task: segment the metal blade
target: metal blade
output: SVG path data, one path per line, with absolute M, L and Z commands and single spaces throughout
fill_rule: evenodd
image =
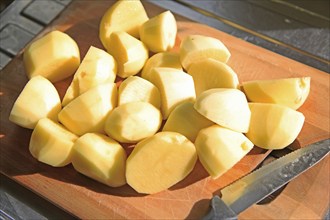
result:
M 329 142 L 330 138 L 326 140 L 321 141 L 295 151 L 284 156 L 264 166 L 221 190 L 223 200 L 227 206 L 237 214 L 243 211 L 253 204 L 258 202 L 270 194 L 274 192 L 282 186 L 296 177 L 317 163 L 328 154 L 330 149 Z

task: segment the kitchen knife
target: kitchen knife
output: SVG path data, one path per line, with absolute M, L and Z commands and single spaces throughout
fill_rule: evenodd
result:
M 267 196 L 271 194 L 296 177 L 323 159 L 328 154 L 330 149 L 329 142 L 330 139 L 326 139 L 292 152 L 262 167 L 242 178 L 238 180 L 221 190 L 221 199 L 218 195 L 214 196 L 211 202 L 211 211 L 202 219 L 207 220 L 230 220 L 237 219 L 237 215 L 252 205 L 258 202 Z

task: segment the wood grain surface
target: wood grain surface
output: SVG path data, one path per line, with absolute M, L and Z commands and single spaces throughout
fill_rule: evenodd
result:
M 152 195 L 143 195 L 137 193 L 127 185 L 117 188 L 111 188 L 88 178 L 76 172 L 71 165 L 63 168 L 54 168 L 38 162 L 31 156 L 28 150 L 29 139 L 32 131 L 18 126 L 8 121 L 8 117 L 13 104 L 27 81 L 21 54 L 6 67 L 0 73 L 1 123 L 0 137 L 1 145 L 1 173 L 9 177 L 60 207 L 78 217 L 85 219 L 118 219 L 122 218 L 135 219 L 198 219 L 205 215 L 209 208 L 209 201 L 213 195 L 219 193 L 220 189 L 253 170 L 267 156 L 269 152 L 256 147 L 232 169 L 220 178 L 213 180 L 209 177 L 201 165 L 197 163 L 192 173 L 185 179 L 168 190 Z M 237 73 L 241 82 L 256 79 L 272 79 L 276 78 L 308 76 L 312 77 L 310 94 L 307 101 L 299 110 L 305 115 L 306 119 L 304 126 L 296 141 L 292 144 L 292 148 L 302 147 L 317 141 L 329 138 L 329 75 L 323 72 L 261 48 L 204 25 L 193 23 L 182 17 L 176 16 L 178 23 L 178 34 L 174 51 L 178 51 L 178 46 L 183 38 L 190 34 L 202 34 L 218 38 L 228 47 L 232 54 L 229 64 Z M 329 156 L 327 158 L 307 172 L 290 183 L 278 198 L 268 205 L 255 205 L 240 214 L 240 219 L 257 219 L 322 218 L 329 205 Z M 114 2 L 110 1 L 81 1 L 74 1 L 63 14 L 44 30 L 39 36 L 56 29 L 65 32 L 75 39 L 80 49 L 82 59 L 90 45 L 103 48 L 98 38 L 98 25 L 104 12 Z M 155 15 L 165 10 L 148 3 L 143 3 L 150 17 Z M 55 84 L 62 98 L 71 78 Z

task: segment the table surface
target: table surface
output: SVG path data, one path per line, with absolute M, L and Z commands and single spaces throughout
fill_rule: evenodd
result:
M 164 1 L 150 0 L 150 2 L 163 8 L 170 10 L 179 16 L 183 16 L 191 20 L 206 24 L 210 26 L 257 45 L 318 69 L 329 73 L 330 46 L 329 21 L 329 1 L 315 0 L 312 5 L 309 0 L 294 1 L 296 0 L 278 1 L 260 1 L 256 0 L 242 1 L 228 1 L 224 0 L 212 1 L 189 1 L 185 0 L 171 1 Z M 7 214 L 16 219 L 22 219 L 26 218 L 35 219 L 45 219 L 49 218 L 62 219 L 74 218 L 74 217 L 1 174 L 1 195 L 0 200 L 1 206 L 1 210 L 5 210 Z M 4 219 L 9 219 L 11 218 L 0 212 L 0 216 Z M 15 58 L 15 54 L 4 53 L 11 58 Z M 22 49 L 16 52 L 20 55 Z M 15 7 L 15 3 L 9 7 Z

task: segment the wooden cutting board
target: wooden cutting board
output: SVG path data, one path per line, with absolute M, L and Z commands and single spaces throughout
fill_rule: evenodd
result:
M 209 208 L 209 201 L 213 195 L 218 194 L 220 189 L 254 169 L 267 156 L 269 152 L 256 147 L 233 168 L 219 179 L 211 180 L 201 165 L 197 163 L 193 171 L 186 179 L 167 190 L 153 195 L 140 195 L 127 185 L 117 188 L 109 187 L 87 178 L 77 172 L 70 166 L 62 168 L 54 168 L 37 162 L 30 154 L 28 150 L 29 139 L 32 131 L 15 125 L 8 121 L 8 117 L 13 104 L 27 81 L 21 55 L 19 55 L 0 73 L 1 123 L 0 139 L 1 143 L 1 173 L 14 180 L 60 207 L 80 218 L 87 219 L 117 219 L 121 218 L 138 219 L 198 219 L 205 215 Z M 241 82 L 256 79 L 268 79 L 289 77 L 312 76 L 311 91 L 308 100 L 299 110 L 306 116 L 306 121 L 302 131 L 292 146 L 293 148 L 302 147 L 314 142 L 329 138 L 329 74 L 294 61 L 246 42 L 224 33 L 201 24 L 193 23 L 182 17 L 176 16 L 178 23 L 178 35 L 174 51 L 178 51 L 178 46 L 183 38 L 189 34 L 202 34 L 218 38 L 228 47 L 232 55 L 229 64 L 237 73 Z M 322 218 L 329 204 L 329 157 L 292 182 L 275 201 L 267 205 L 259 206 L 255 205 L 239 215 L 241 219 L 282 219 L 307 217 L 312 218 Z M 41 35 L 55 29 L 66 32 L 78 42 L 82 58 L 91 45 L 103 48 L 98 38 L 98 25 L 101 17 L 105 11 L 113 3 L 109 1 L 74 1 L 59 18 L 54 21 Z M 165 10 L 148 3 L 143 3 L 150 17 L 160 13 Z M 71 79 L 56 83 L 59 94 L 63 95 Z

